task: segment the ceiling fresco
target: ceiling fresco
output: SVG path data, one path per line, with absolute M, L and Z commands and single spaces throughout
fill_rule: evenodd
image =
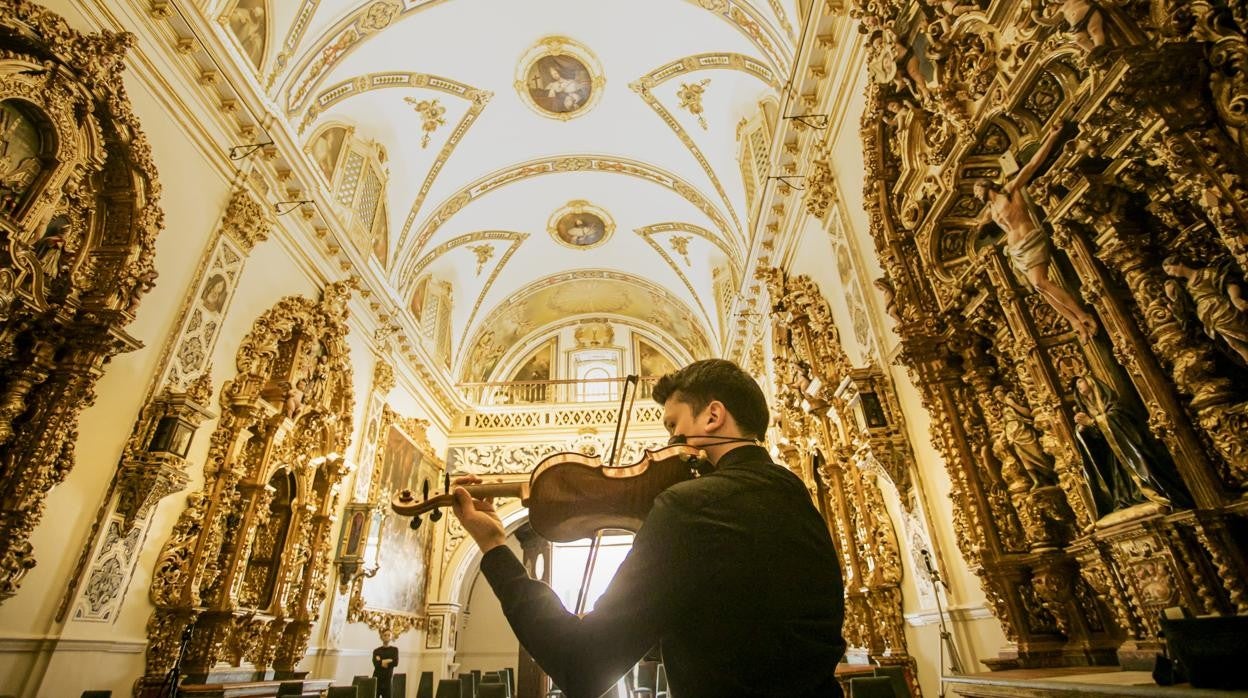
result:
M 529 286 L 524 293 L 496 307 L 481 325 L 482 329 L 467 344 L 460 361 L 460 377 L 466 382 L 488 380 L 499 360 L 525 337 L 565 318 L 581 316 L 615 316 L 633 319 L 655 328 L 689 350 L 696 359 L 712 356 L 712 349 L 703 330 L 704 320 L 668 292 L 639 277 L 605 270 L 579 270 L 553 275 Z
M 480 379 L 492 371 L 499 355 L 548 323 L 582 316 L 617 315 L 647 323 L 697 356 L 712 355 L 723 342 L 712 281 L 726 267 L 739 279 L 753 236 L 739 159 L 738 125 L 757 114 L 761 101 L 778 97 L 787 78 L 803 18 L 797 0 L 631 0 L 627 3 L 471 0 L 205 0 L 221 31 L 233 38 L 240 66 L 254 74 L 304 146 L 312 171 L 328 175 L 345 136 L 376 144 L 386 153 L 385 222 L 372 244 L 395 307 L 411 309 L 419 288 L 450 285 L 453 379 Z M 308 183 L 313 198 L 332 200 L 332 179 Z M 411 335 L 419 323 L 414 316 L 399 320 Z

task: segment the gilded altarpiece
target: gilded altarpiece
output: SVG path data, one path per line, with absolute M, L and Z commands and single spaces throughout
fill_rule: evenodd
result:
M 1248 396 L 1241 387 L 1248 374 L 1248 303 L 1245 299 L 1248 152 L 1243 138 L 1247 15 L 1233 2 L 1074 2 L 857 0 L 850 11 L 863 23 L 871 75 L 863 123 L 869 227 L 885 276 L 879 283 L 902 338 L 902 356 L 933 419 L 932 435 L 952 479 L 957 541 L 1014 647 L 989 663 L 996 668 L 1149 660 L 1157 642 L 1159 609 L 1180 604 L 1199 614 L 1248 612 L 1248 565 L 1244 516 L 1248 478 Z
M 161 499 L 183 489 L 187 483 L 186 452 L 201 423 L 212 416 L 208 408 L 212 395 L 210 359 L 248 254 L 256 244 L 268 238 L 273 219 L 252 193 L 239 188 L 231 196 L 221 222 L 184 300 L 179 329 L 164 346 L 159 372 L 149 391 L 147 402 L 136 421 L 95 524 L 70 581 L 57 618 L 64 619 L 73 594 L 78 593 L 69 618 L 85 622 L 115 622 L 131 578 L 139 549 L 147 536 L 151 514 Z M 171 429 L 179 432 L 176 439 L 166 438 Z
M 259 317 L 237 352 L 235 377 L 223 386 L 219 403 L 221 415 L 211 438 L 203 488 L 187 496 L 187 504 L 157 559 L 150 594 L 156 609 L 148 623 L 147 682 L 158 683 L 173 663 L 185 627 L 194 627 L 182 668 L 193 681 L 205 681 L 220 663 L 251 667 L 230 677 L 290 676 L 303 656 L 328 591 L 339 486 L 348 468 L 343 457 L 352 429 L 353 394 L 346 322 L 349 285 L 337 282 L 324 288 L 319 300 L 290 295 Z
M 124 59 L 135 40 L 128 34 L 85 35 L 72 30 L 59 16 L 25 0 L 4 0 L 0 2 L 0 580 L 0 600 L 11 597 L 36 561 L 29 537 L 42 516 L 46 493 L 74 468 L 79 414 L 94 401 L 96 383 L 110 357 L 142 346 L 123 329 L 132 321 L 144 294 L 154 286 L 153 245 L 164 218 L 158 204 L 160 189 L 148 144 L 123 88 Z
M 424 626 L 433 559 L 433 526 L 410 527 L 410 521 L 389 511 L 390 498 L 401 489 L 409 488 L 421 493 L 441 491 L 445 467 L 427 440 L 428 421 L 402 417 L 388 406 L 383 406 L 374 425 L 370 423 L 370 431 L 376 439 L 371 476 L 367 478 L 367 506 L 375 513 L 368 531 L 364 564 L 372 569 L 353 577 L 347 619 L 351 622 L 361 622 L 378 632 L 382 642 L 388 644 L 407 631 Z
M 890 483 L 909 505 L 914 456 L 900 427 L 900 408 L 884 375 L 873 367 L 855 368 L 845 352 L 829 306 L 817 285 L 807 276 L 789 277 L 776 268 L 761 271 L 772 305 L 772 351 L 776 380 L 778 443 L 782 462 L 811 485 L 816 503 L 827 522 L 840 556 L 846 596 L 844 635 L 851 650 L 865 651 L 871 661 L 909 667 L 912 678 L 916 668 L 905 641 L 902 592 L 902 559 L 894 524 L 885 505 L 883 482 Z

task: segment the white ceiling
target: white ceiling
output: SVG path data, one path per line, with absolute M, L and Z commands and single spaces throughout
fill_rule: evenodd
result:
M 427 273 L 454 286 L 453 339 L 457 358 L 472 350 L 460 342 L 480 334 L 480 324 L 510 299 L 531 293 L 533 284 L 568 270 L 607 270 L 646 279 L 687 307 L 716 352 L 721 339 L 711 292 L 712 267 L 748 256 L 748 214 L 737 158 L 737 125 L 787 78 L 798 23 L 796 0 L 369 0 L 267 0 L 268 39 L 258 76 L 305 142 L 325 123 L 351 124 L 357 136 L 379 142 L 388 153 L 390 250 L 385 273 L 400 297 L 409 297 L 416 280 Z M 566 37 L 588 50 L 601 68 L 606 83 L 593 107 L 567 121 L 540 115 L 515 87 L 521 63 L 546 37 Z M 577 250 L 556 241 L 546 230 L 554 211 L 580 199 L 608 212 L 616 228 L 605 244 Z M 445 108 L 444 121 L 422 148 L 422 119 L 408 100 L 437 100 Z M 682 85 L 708 80 L 703 97 L 704 128 L 676 96 Z M 662 67 L 706 53 L 714 67 L 666 73 L 641 87 L 643 79 Z M 254 0 L 215 0 L 212 14 L 221 17 Z M 344 85 L 351 94 L 309 113 L 309 107 Z M 392 73 L 398 85 L 370 87 L 364 77 Z M 448 141 L 475 104 L 475 119 L 448 149 Z M 474 246 L 492 244 L 494 253 L 479 270 Z M 672 249 L 672 236 L 688 238 L 687 257 Z M 299 15 L 310 17 L 302 34 L 291 33 Z M 449 151 L 440 171 L 431 177 L 431 167 Z M 292 43 L 283 68 L 277 53 Z M 511 176 L 508 183 L 495 186 L 498 175 Z M 642 235 L 652 225 L 662 231 Z

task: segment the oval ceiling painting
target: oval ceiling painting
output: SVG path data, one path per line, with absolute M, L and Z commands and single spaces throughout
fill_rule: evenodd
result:
M 587 48 L 566 37 L 548 37 L 529 50 L 519 64 L 515 86 L 523 101 L 540 114 L 552 118 L 567 120 L 588 111 L 600 98 L 606 80 L 596 59 Z
M 606 211 L 583 200 L 576 200 L 569 203 L 555 212 L 548 223 L 548 231 L 556 241 L 565 246 L 581 249 L 587 249 L 599 246 L 605 242 L 614 230 L 614 223 Z

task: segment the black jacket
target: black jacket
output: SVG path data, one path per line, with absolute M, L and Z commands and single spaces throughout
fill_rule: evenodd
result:
M 570 698 L 596 698 L 656 644 L 660 642 L 673 698 L 773 696 L 823 698 L 842 696 L 834 671 L 844 652 L 842 577 L 830 534 L 800 479 L 772 462 L 763 448 L 745 445 L 723 455 L 714 473 L 673 486 L 660 495 L 621 567 L 593 611 L 580 618 L 566 610 L 549 586 L 529 578 L 522 564 L 505 545 L 486 553 L 481 566 L 521 644 Z

